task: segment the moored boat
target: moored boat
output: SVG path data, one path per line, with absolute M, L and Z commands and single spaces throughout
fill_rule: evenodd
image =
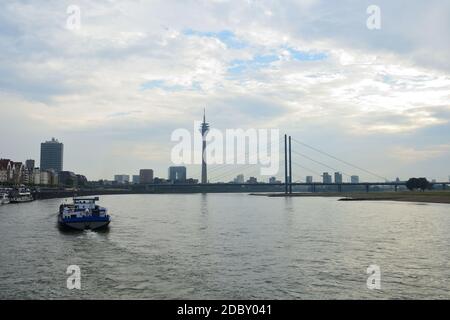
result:
M 11 203 L 10 202 L 10 201 L 8 193 L 0 193 L 0 205 L 5 204 Z
M 29 189 L 25 188 L 18 188 L 20 189 L 13 190 L 9 195 L 9 199 L 10 203 L 19 203 L 30 202 L 34 200 L 34 199 Z
M 93 230 L 107 227 L 111 220 L 106 208 L 98 206 L 96 203 L 99 199 L 98 197 L 87 198 L 88 197 L 73 198 L 73 204 L 61 204 L 59 209 L 58 220 L 58 224 L 62 227 L 66 227 L 79 230 L 89 229 Z

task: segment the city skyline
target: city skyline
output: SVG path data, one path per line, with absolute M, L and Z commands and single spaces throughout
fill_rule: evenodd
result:
M 147 184 L 154 177 L 160 179 L 174 182 L 175 180 L 181 182 L 189 178 L 193 179 L 197 178 L 197 171 L 200 171 L 200 178 L 203 174 L 203 170 L 205 164 L 202 160 L 202 165 L 190 165 L 176 166 L 170 165 L 167 167 L 169 172 L 166 178 L 163 174 L 159 176 L 154 174 L 153 169 L 134 169 L 133 173 L 114 173 L 112 179 L 108 177 L 97 179 L 87 179 L 91 181 L 103 180 L 119 182 L 119 184 L 128 183 L 135 183 L 135 177 L 141 180 L 143 175 L 147 177 L 144 178 Z M 310 172 L 312 170 L 301 165 L 294 168 L 293 178 L 292 182 L 308 182 L 338 183 L 358 183 L 360 179 L 359 175 L 351 175 L 344 173 L 347 177 L 343 179 L 343 173 L 340 171 L 335 171 L 332 175 L 327 171 L 313 175 L 309 175 L 304 179 L 299 177 L 304 173 Z M 54 162 L 61 165 L 61 170 L 50 168 L 42 168 L 41 163 L 36 167 L 42 171 L 53 171 L 56 173 L 62 170 L 64 144 L 57 139 L 53 137 L 49 140 L 41 143 L 41 147 L 40 158 L 42 163 L 43 156 L 46 162 Z M 223 182 L 228 183 L 232 182 L 237 183 L 244 183 L 236 181 L 235 173 L 239 172 L 237 178 L 247 176 L 260 182 L 266 183 L 281 177 L 281 182 L 284 171 L 282 162 L 285 160 L 280 160 L 280 170 L 277 175 L 261 176 L 257 174 L 244 174 L 238 170 L 243 165 L 231 165 L 235 169 L 231 172 L 228 170 L 225 176 L 222 174 L 218 175 L 223 179 L 217 180 L 215 176 L 213 181 L 202 182 L 201 179 L 196 179 L 202 183 L 212 183 Z M 171 169 L 180 169 L 184 170 L 183 177 L 181 180 L 171 178 Z M 385 179 L 366 180 L 363 182 L 405 181 L 408 179 L 400 179 L 398 176 L 392 179 L 385 178 Z M 28 159 L 25 161 L 18 161 L 26 167 L 30 164 L 34 168 L 36 164 L 35 159 Z M 190 176 L 186 174 L 188 167 L 194 168 L 194 174 Z M 357 171 L 367 171 L 372 177 L 377 175 L 369 172 L 363 168 L 356 168 Z M 427 176 L 433 181 L 439 181 L 443 182 L 448 180 L 443 179 L 442 180 Z M 230 165 L 218 165 L 222 169 Z M 204 152 L 205 145 L 202 142 L 202 152 Z M 53 159 L 47 159 L 49 152 Z M 316 162 L 313 158 L 306 156 L 306 158 Z M 254 172 L 254 167 L 259 165 L 255 165 L 249 169 Z M 327 166 L 326 164 L 318 162 L 322 166 Z M 341 162 L 346 162 L 341 159 L 335 159 Z M 205 118 L 203 115 L 203 124 L 205 124 Z M 74 173 L 69 170 L 64 173 Z M 138 175 L 132 174 L 138 170 Z M 246 163 L 243 167 L 249 167 Z M 355 166 L 349 163 L 348 164 L 353 167 Z M 4 157 L 0 157 L 2 159 L 7 159 Z M 322 151 L 317 149 L 314 151 Z M 450 174 L 448 178 L 450 182 Z M 335 157 L 328 154 L 328 156 Z M 217 167 L 212 168 L 217 169 Z
M 0 140 L 1 157 L 13 159 L 39 159 L 39 143 L 55 136 L 66 145 L 64 166 L 69 170 L 84 173 L 90 180 L 109 179 L 119 172 L 137 173 L 140 168 L 153 168 L 156 176 L 164 176 L 170 164 L 170 134 L 177 128 L 191 129 L 207 105 L 208 120 L 216 129 L 239 128 L 277 128 L 312 145 L 392 179 L 422 176 L 447 181 L 450 156 L 449 97 L 450 87 L 449 4 L 438 1 L 422 3 L 379 1 L 383 20 L 380 31 L 366 28 L 368 2 L 350 6 L 311 0 L 300 3 L 287 1 L 282 3 L 251 2 L 190 2 L 186 4 L 167 2 L 80 3 L 81 23 L 79 31 L 65 28 L 67 16 L 66 4 L 52 1 L 38 4 L 20 2 L 5 4 L 2 16 L 0 40 L 5 44 L 0 65 L 5 76 L 0 85 L 0 110 L 7 121 L 0 128 L 1 135 L 15 138 Z M 303 164 L 319 172 L 325 169 L 305 160 Z M 196 166 L 185 166 L 199 179 Z M 360 176 L 362 181 L 372 179 L 360 173 L 348 172 Z M 303 177 L 310 173 L 297 171 L 296 175 Z

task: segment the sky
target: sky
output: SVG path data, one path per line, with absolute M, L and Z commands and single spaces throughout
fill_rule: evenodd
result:
M 319 0 L 291 1 L 259 1 L 193 0 L 179 1 L 95 0 L 2 1 L 0 13 L 0 157 L 21 161 L 31 158 L 39 161 L 40 143 L 55 137 L 65 144 L 64 169 L 84 174 L 91 180 L 112 179 L 114 174 L 137 174 L 140 168 L 152 168 L 158 177 L 167 177 L 167 169 L 171 164 L 172 132 L 180 127 L 194 131 L 193 123 L 202 119 L 204 107 L 211 127 L 219 130 L 260 128 L 275 129 L 305 143 L 388 179 L 422 176 L 447 182 L 450 174 L 450 1 L 362 0 L 323 1 Z M 295 153 L 294 160 L 305 168 L 294 167 L 294 180 L 304 180 L 306 174 L 320 180 L 319 173 L 336 169 L 350 175 L 357 174 L 363 180 L 380 181 L 377 177 L 344 164 L 299 144 L 293 144 L 295 151 L 328 165 L 328 168 Z M 380 29 L 368 29 L 366 20 L 372 15 L 366 11 L 371 4 L 380 7 Z M 80 28 L 69 28 L 66 21 L 74 15 L 68 8 L 73 4 L 80 9 Z M 188 177 L 200 178 L 199 166 L 188 166 Z M 239 167 L 228 175 L 217 168 L 216 173 L 227 181 L 238 173 Z M 258 175 L 258 168 L 250 167 L 256 172 L 242 171 L 245 175 Z M 213 168 L 209 178 L 215 178 Z

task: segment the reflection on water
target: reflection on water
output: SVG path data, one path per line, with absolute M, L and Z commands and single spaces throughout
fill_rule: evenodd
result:
M 339 202 L 334 198 L 270 198 L 240 194 L 181 194 L 177 195 L 128 195 L 102 196 L 99 203 L 108 207 L 113 219 L 108 229 L 96 231 L 66 231 L 57 228 L 56 213 L 62 199 L 47 200 L 24 204 L 0 206 L 0 298 L 80 298 L 217 299 L 274 298 L 278 299 L 407 298 L 450 298 L 450 250 L 450 205 L 389 202 Z M 80 265 L 82 290 L 67 290 L 66 285 L 66 270 L 69 265 Z M 366 268 L 373 263 L 381 267 L 381 290 L 368 290 Z

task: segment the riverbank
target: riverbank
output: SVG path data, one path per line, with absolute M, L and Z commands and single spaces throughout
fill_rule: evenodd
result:
M 99 189 L 65 190 L 55 189 L 42 189 L 32 191 L 34 199 L 38 200 L 58 198 L 68 198 L 76 196 L 110 195 L 129 194 L 182 194 L 205 193 L 244 193 L 259 192 L 270 193 L 282 192 L 284 185 L 269 185 L 265 184 L 255 185 L 214 184 L 201 185 L 201 184 L 184 185 L 170 184 L 162 184 L 160 185 L 156 185 L 127 188 L 121 188 L 109 189 L 111 188 Z
M 254 196 L 279 197 L 337 197 L 339 201 L 395 201 L 412 202 L 435 203 L 441 203 L 450 204 L 450 190 L 448 191 L 437 191 L 415 192 L 405 191 L 407 192 L 371 192 L 367 193 L 361 192 L 328 192 L 306 193 L 294 193 L 287 195 L 282 192 L 276 192 L 248 193 Z M 59 198 L 68 198 L 76 196 L 112 195 L 131 194 L 145 194 L 166 193 L 168 192 L 151 192 L 114 189 L 108 190 L 92 190 L 70 191 L 54 191 L 40 192 L 33 194 L 36 200 Z M 245 190 L 242 190 L 238 193 L 245 193 Z M 179 192 L 182 193 L 192 193 L 190 192 Z
M 338 197 L 340 201 L 395 201 L 410 202 L 433 203 L 441 203 L 450 204 L 450 191 L 436 191 L 414 192 L 408 191 L 406 192 L 389 192 L 355 193 L 295 193 L 288 195 L 281 193 L 275 193 L 255 194 L 253 193 L 250 195 L 274 197 Z
M 80 196 L 89 196 L 108 195 L 112 195 L 131 194 L 136 193 L 129 190 L 89 190 L 71 191 L 67 191 L 59 190 L 57 191 L 52 191 L 38 192 L 34 193 L 34 199 L 37 200 L 51 199 L 60 198 L 70 198 Z

